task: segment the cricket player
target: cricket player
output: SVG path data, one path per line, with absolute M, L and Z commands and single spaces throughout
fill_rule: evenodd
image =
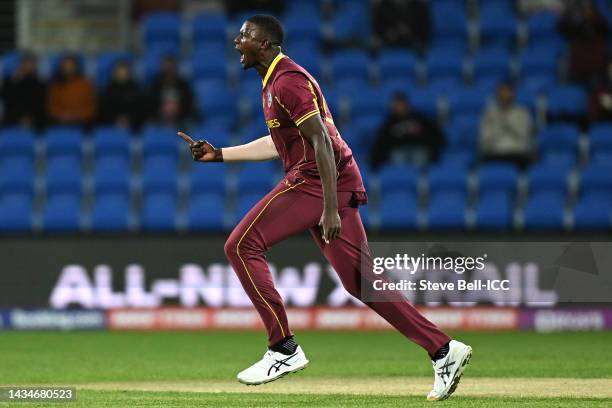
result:
M 247 213 L 230 235 L 224 247 L 227 257 L 263 321 L 268 334 L 268 349 L 261 360 L 239 373 L 237 377 L 240 382 L 251 385 L 266 383 L 306 367 L 309 362 L 304 352 L 294 339 L 282 300 L 274 285 L 266 260 L 265 252 L 275 244 L 295 234 L 308 230 L 326 258 L 338 274 L 346 290 L 355 297 L 361 298 L 361 269 L 362 243 L 367 249 L 367 239 L 358 210 L 359 205 L 366 204 L 367 197 L 358 166 L 334 124 L 333 118 L 317 81 L 305 70 L 281 51 L 284 35 L 280 22 L 272 16 L 256 15 L 245 21 L 234 41 L 243 69 L 254 68 L 262 78 L 262 101 L 265 119 L 270 134 L 246 144 L 218 149 L 204 140 L 194 141 L 186 134 L 178 132 L 189 144 L 194 160 L 205 162 L 226 162 L 282 160 L 286 175 L 280 183 Z M 428 400 L 444 400 L 453 392 L 471 356 L 470 347 L 449 337 L 417 311 L 401 294 L 391 301 L 364 302 L 406 337 L 426 349 L 433 363 L 435 383 L 428 396 Z M 368 249 L 364 255 L 371 263 L 371 256 Z

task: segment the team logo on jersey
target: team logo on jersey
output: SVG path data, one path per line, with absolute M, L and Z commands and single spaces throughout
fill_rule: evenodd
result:
M 268 91 L 267 96 L 267 102 L 268 108 L 270 108 L 272 103 L 272 96 L 270 91 Z

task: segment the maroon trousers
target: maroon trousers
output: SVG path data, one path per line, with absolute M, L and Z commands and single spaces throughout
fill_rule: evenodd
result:
M 350 206 L 352 192 L 338 192 L 338 207 L 342 230 L 340 237 L 326 245 L 323 241 L 318 225 L 323 209 L 323 199 L 302 190 L 304 181 L 298 180 L 294 184 L 285 179 L 252 208 L 234 229 L 225 245 L 225 252 L 243 287 L 259 313 L 267 330 L 270 345 L 275 343 L 292 334 L 281 297 L 275 288 L 266 260 L 265 252 L 275 244 L 290 236 L 309 229 L 314 239 L 326 258 L 338 274 L 346 290 L 355 297 L 361 299 L 361 246 L 368 241 L 357 209 Z M 372 309 L 408 338 L 421 346 L 432 354 L 451 339 L 422 315 L 402 296 L 396 296 L 393 301 L 364 302 Z

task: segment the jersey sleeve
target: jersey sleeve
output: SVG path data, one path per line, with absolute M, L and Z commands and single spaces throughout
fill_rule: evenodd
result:
M 288 72 L 279 77 L 275 82 L 276 100 L 288 114 L 297 127 L 307 119 L 320 113 L 317 98 L 312 84 L 305 75 L 297 72 Z

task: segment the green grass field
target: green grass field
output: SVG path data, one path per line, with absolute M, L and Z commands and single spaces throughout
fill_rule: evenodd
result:
M 236 373 L 260 358 L 265 350 L 265 337 L 261 332 L 140 333 L 81 332 L 77 333 L 3 332 L 0 336 L 0 385 L 73 385 L 77 387 L 77 402 L 68 403 L 68 407 L 248 407 L 430 406 L 437 404 L 456 407 L 509 407 L 524 404 L 537 407 L 612 407 L 612 332 L 549 334 L 521 333 L 455 333 L 456 337 L 472 345 L 475 354 L 455 395 L 445 402 L 433 403 L 424 400 L 433 379 L 431 367 L 425 353 L 399 335 L 391 332 L 301 332 L 296 338 L 304 348 L 311 362 L 307 369 L 269 384 L 255 387 L 246 387 L 234 381 Z M 62 406 L 57 404 L 27 403 L 27 407 Z M 0 407 L 25 405 L 0 403 Z

